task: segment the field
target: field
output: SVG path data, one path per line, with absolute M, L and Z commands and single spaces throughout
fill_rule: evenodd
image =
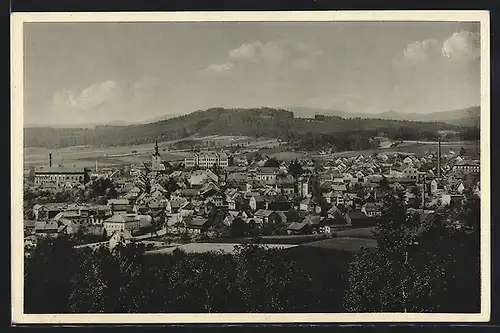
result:
M 48 165 L 48 153 L 52 153 L 52 165 L 59 165 L 94 168 L 97 162 L 99 167 L 111 167 L 124 165 L 137 164 L 145 161 L 149 161 L 154 150 L 154 144 L 98 148 L 87 146 L 79 146 L 56 149 L 40 148 L 34 147 L 24 148 L 24 167 Z M 281 145 L 276 139 L 259 139 L 240 136 L 208 136 L 204 137 L 191 137 L 194 139 L 213 142 L 218 147 L 242 146 L 247 149 L 259 149 L 262 155 L 288 161 L 295 159 L 313 158 L 318 159 L 331 159 L 339 157 L 347 157 L 377 153 L 393 153 L 397 152 L 421 154 L 427 152 L 437 150 L 437 142 L 428 142 L 406 141 L 396 147 L 374 149 L 358 151 L 347 151 L 323 155 L 319 155 L 318 152 L 294 151 L 289 150 L 289 146 L 285 144 Z M 442 142 L 442 148 L 444 153 L 451 149 L 458 152 L 462 146 L 472 156 L 479 154 L 479 142 Z M 188 153 L 187 151 L 175 150 L 169 151 L 167 146 L 176 141 L 166 141 L 158 143 L 162 160 L 169 161 L 182 160 Z
M 346 151 L 323 155 L 313 155 L 314 158 L 329 159 L 340 157 L 349 157 L 356 156 L 361 154 L 366 155 L 370 155 L 376 153 L 399 153 L 422 154 L 428 152 L 437 152 L 437 142 L 428 142 L 406 141 L 396 147 L 383 148 L 379 148 L 357 151 Z M 480 146 L 479 142 L 473 141 L 458 141 L 454 142 L 441 142 L 442 153 L 446 153 L 451 149 L 458 153 L 462 146 L 468 153 L 474 156 L 479 154 Z
M 47 165 L 49 152 L 52 154 L 52 161 L 53 165 L 59 165 L 94 168 L 97 160 L 99 167 L 111 167 L 125 165 L 136 164 L 151 160 L 151 155 L 154 151 L 154 144 L 138 145 L 100 148 L 88 146 L 78 146 L 55 149 L 32 147 L 24 148 L 24 163 L 25 167 L 34 166 Z M 204 137 L 192 137 L 186 139 L 193 139 L 215 143 L 217 147 L 229 147 L 239 145 L 249 148 L 259 149 L 274 148 L 280 145 L 276 139 L 258 139 L 239 136 L 206 136 Z M 182 160 L 190 152 L 179 150 L 168 150 L 167 146 L 177 141 L 159 141 L 159 151 L 163 161 L 169 161 Z
M 315 241 L 321 240 L 327 238 L 327 236 L 323 234 L 319 234 L 315 235 L 288 235 L 266 236 L 261 236 L 261 244 L 286 244 L 293 245 L 302 244 Z M 243 243 L 252 239 L 248 237 L 241 238 L 230 238 L 212 241 L 215 243 Z
M 152 250 L 145 253 L 150 254 L 163 254 L 172 253 L 175 249 L 179 249 L 184 251 L 187 253 L 197 253 L 216 252 L 221 251 L 228 254 L 233 254 L 235 250 L 235 246 L 241 245 L 237 243 L 234 244 L 230 243 L 190 243 L 183 245 L 168 247 L 156 250 Z M 296 245 L 282 244 L 270 244 L 266 247 L 277 249 L 286 249 L 297 246 Z
M 338 250 L 348 252 L 354 252 L 358 251 L 361 247 L 375 247 L 377 243 L 374 239 L 360 238 L 342 237 L 340 238 L 335 238 L 324 240 L 303 244 L 300 246 L 314 247 L 318 248 Z

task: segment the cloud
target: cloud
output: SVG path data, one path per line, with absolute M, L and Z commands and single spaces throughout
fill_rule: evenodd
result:
M 64 89 L 55 92 L 53 99 L 53 103 L 56 108 L 61 108 L 70 111 L 74 110 L 83 111 L 91 110 L 100 107 L 106 103 L 114 100 L 120 96 L 120 87 L 117 82 L 110 80 L 90 85 L 79 92 L 74 92 Z
M 212 72 L 218 73 L 222 73 L 230 71 L 232 67 L 232 64 L 211 64 L 207 69 L 207 71 Z
M 275 70 L 286 67 L 305 70 L 312 68 L 315 64 L 317 57 L 321 55 L 322 51 L 314 46 L 301 43 L 295 43 L 284 40 L 261 42 L 259 41 L 243 44 L 236 48 L 229 51 L 224 63 L 210 65 L 205 71 L 216 73 L 227 73 L 233 70 L 247 66 L 256 66 L 268 70 Z
M 423 41 L 419 41 L 412 43 L 408 44 L 404 50 L 404 54 L 405 58 L 414 62 L 426 62 L 431 58 L 436 56 L 440 54 L 440 46 L 438 41 L 434 39 L 427 39 Z
M 396 56 L 396 65 L 399 66 L 434 64 L 432 65 L 440 64 L 444 65 L 449 64 L 463 64 L 480 58 L 480 43 L 479 34 L 468 31 L 461 31 L 453 34 L 442 41 L 434 39 L 428 39 L 421 41 L 417 41 L 407 44 L 402 53 Z
M 450 59 L 455 59 L 468 61 L 478 59 L 481 53 L 480 42 L 480 38 L 479 34 L 467 31 L 461 31 L 455 33 L 445 40 L 442 47 L 442 54 L 446 57 Z

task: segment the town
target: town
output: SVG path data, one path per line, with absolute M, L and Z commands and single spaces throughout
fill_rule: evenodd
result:
M 119 243 L 143 243 L 148 253 L 167 253 L 179 248 L 201 251 L 217 249 L 231 250 L 223 244 L 241 243 L 245 239 L 260 237 L 270 245 L 291 246 L 290 239 L 301 239 L 297 243 L 323 241 L 342 231 L 368 230 L 374 227 L 382 213 L 381 196 L 389 188 L 403 196 L 406 208 L 428 216 L 445 207 L 479 201 L 480 191 L 478 153 L 464 150 L 443 149 L 440 139 L 436 145 L 429 143 L 427 151 L 421 153 L 383 152 L 326 158 L 322 156 L 284 161 L 266 156 L 264 151 L 242 147 L 227 147 L 193 150 L 183 159 L 175 161 L 162 161 L 158 142 L 152 147 L 150 162 L 111 168 L 95 166 L 95 170 L 64 166 L 64 161 L 52 161 L 52 155 L 47 156 L 47 165 L 25 170 L 24 195 L 24 242 L 27 257 L 40 238 L 70 236 L 75 242 L 75 247 L 98 248 L 105 245 L 111 249 Z M 449 221 L 457 227 L 462 227 L 457 221 Z M 367 244 L 365 240 L 353 249 Z M 356 237 L 349 237 L 355 243 Z

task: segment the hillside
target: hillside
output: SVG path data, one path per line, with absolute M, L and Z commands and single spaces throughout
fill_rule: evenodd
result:
M 307 118 L 313 118 L 317 115 L 335 116 L 345 118 L 351 118 L 376 119 L 417 121 L 426 122 L 430 121 L 435 122 L 443 122 L 455 125 L 476 127 L 479 126 L 480 110 L 480 106 L 475 106 L 469 108 L 447 111 L 443 111 L 427 113 L 399 113 L 394 111 L 390 111 L 379 113 L 352 113 L 341 111 L 324 109 L 300 107 L 288 107 L 287 109 L 293 112 L 296 117 Z
M 122 126 L 97 126 L 93 129 L 46 128 L 24 128 L 25 147 L 44 147 L 53 148 L 84 145 L 100 146 L 101 147 L 151 143 L 157 140 L 172 140 L 196 136 L 217 135 L 240 135 L 254 137 L 281 138 L 286 140 L 295 135 L 327 135 L 349 131 L 394 133 L 407 133 L 411 132 L 414 137 L 423 137 L 434 134 L 439 130 L 460 130 L 460 127 L 444 123 L 418 122 L 378 119 L 363 119 L 359 118 L 347 119 L 340 117 L 324 117 L 316 119 L 309 119 L 295 118 L 293 112 L 284 110 L 266 108 L 254 109 L 233 109 L 214 108 L 204 111 L 198 111 L 178 117 L 145 124 Z

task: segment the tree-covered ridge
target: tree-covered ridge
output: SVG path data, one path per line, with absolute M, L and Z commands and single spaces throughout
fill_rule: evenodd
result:
M 314 119 L 294 118 L 293 112 L 269 108 L 251 109 L 235 109 L 213 108 L 203 111 L 198 111 L 178 117 L 147 124 L 124 126 L 98 126 L 94 129 L 24 128 L 24 141 L 26 147 L 46 147 L 53 148 L 82 145 L 103 146 L 114 146 L 151 143 L 160 138 L 164 140 L 175 140 L 190 137 L 194 135 L 202 136 L 209 135 L 240 135 L 252 137 L 280 138 L 287 140 L 291 137 L 309 133 L 310 136 L 329 135 L 351 131 L 368 135 L 383 133 L 391 138 L 416 139 L 435 138 L 437 130 L 450 130 L 463 133 L 469 129 L 444 123 L 430 122 L 417 122 L 380 119 L 367 119 L 357 118 L 347 119 L 339 117 L 318 117 Z

